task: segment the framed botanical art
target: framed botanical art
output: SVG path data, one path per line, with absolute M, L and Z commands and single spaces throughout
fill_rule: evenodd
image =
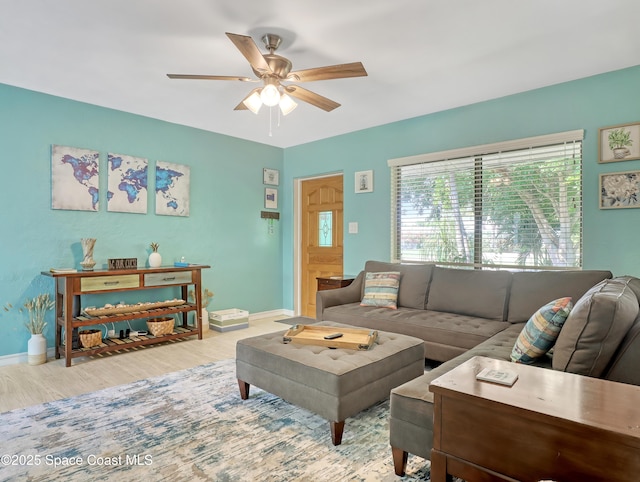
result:
M 600 174 L 599 178 L 600 194 L 600 209 L 606 209 L 631 208 L 636 208 L 640 207 L 639 199 L 640 197 L 640 171 L 629 171 L 623 172 Z
M 623 161 L 640 159 L 640 122 L 607 127 L 599 129 L 599 162 L 602 163 Z

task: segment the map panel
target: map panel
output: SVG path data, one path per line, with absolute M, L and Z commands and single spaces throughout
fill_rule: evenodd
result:
M 93 150 L 57 145 L 52 145 L 52 209 L 98 211 L 99 205 L 99 153 Z
M 155 186 L 156 194 L 156 214 L 162 215 L 185 216 L 189 216 L 190 184 L 190 167 L 185 165 L 169 163 L 159 160 L 156 164 L 156 182 Z
M 148 186 L 148 159 L 131 156 L 109 153 L 108 156 L 108 180 L 107 203 L 107 210 L 114 212 L 137 213 L 147 213 Z

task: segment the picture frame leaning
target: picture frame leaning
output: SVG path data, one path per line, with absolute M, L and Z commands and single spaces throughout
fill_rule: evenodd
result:
M 640 122 L 604 127 L 599 129 L 598 146 L 599 157 L 597 162 L 602 163 L 616 162 L 640 159 Z

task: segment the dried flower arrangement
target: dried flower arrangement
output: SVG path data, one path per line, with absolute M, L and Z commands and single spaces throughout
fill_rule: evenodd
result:
M 202 294 L 202 308 L 207 308 L 210 302 L 214 296 L 213 292 L 205 288 Z M 195 302 L 195 298 L 194 291 L 190 290 L 188 294 L 190 303 L 191 302 Z
M 26 299 L 23 308 L 17 308 L 19 312 L 23 312 L 24 308 L 28 312 L 29 321 L 24 324 L 31 334 L 42 334 L 46 324 L 44 320 L 47 311 L 52 310 L 56 303 L 50 297 L 49 293 L 42 293 L 31 299 Z M 8 303 L 3 307 L 5 311 L 10 311 L 14 307 Z

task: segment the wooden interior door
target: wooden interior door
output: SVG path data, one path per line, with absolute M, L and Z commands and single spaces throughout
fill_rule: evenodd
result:
M 301 315 L 315 318 L 315 302 L 317 287 L 317 277 L 339 276 L 343 274 L 343 175 L 334 176 L 302 181 L 301 186 L 301 263 L 300 271 L 301 289 Z

